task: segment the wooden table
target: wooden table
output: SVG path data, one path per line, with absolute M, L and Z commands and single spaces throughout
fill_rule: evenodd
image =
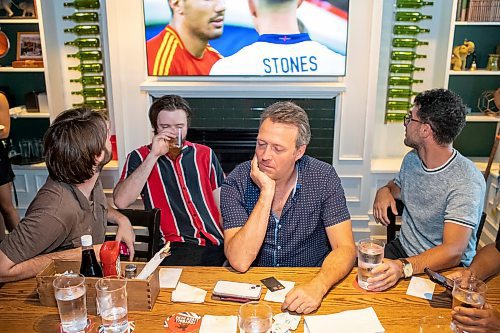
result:
M 371 293 L 363 291 L 354 285 L 357 272 L 355 267 L 352 272 L 328 293 L 316 314 L 326 314 L 349 310 L 373 307 L 386 332 L 418 332 L 418 325 L 420 318 L 426 315 L 439 314 L 450 317 L 451 298 L 444 292 L 444 288 L 437 285 L 432 302 L 405 294 L 409 281 L 402 281 L 390 290 L 378 293 Z M 171 303 L 171 290 L 162 289 L 153 310 L 149 312 L 129 311 L 129 319 L 136 322 L 136 332 L 165 332 L 163 325 L 166 316 L 177 312 L 186 311 L 195 312 L 201 315 L 207 314 L 216 315 L 237 315 L 240 303 L 222 302 L 211 300 L 211 291 L 218 280 L 225 280 L 258 283 L 260 279 L 271 276 L 284 280 L 300 283 L 308 281 L 318 272 L 318 268 L 252 268 L 245 274 L 236 273 L 227 268 L 217 267 L 184 267 L 181 277 L 181 281 L 190 285 L 196 286 L 209 291 L 204 304 Z M 23 281 L 4 284 L 0 289 L 0 332 L 40 332 L 53 333 L 58 331 L 59 321 L 57 308 L 41 306 L 38 301 L 35 278 Z M 500 306 L 500 276 L 488 281 L 487 301 L 496 306 Z M 272 308 L 274 313 L 280 312 L 280 304 L 267 302 Z M 294 332 L 303 332 L 303 318 L 298 329 Z

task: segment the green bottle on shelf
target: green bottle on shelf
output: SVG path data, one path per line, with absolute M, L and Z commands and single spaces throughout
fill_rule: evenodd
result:
M 93 63 L 89 64 L 81 64 L 77 66 L 72 67 L 68 67 L 69 70 L 74 70 L 79 71 L 82 73 L 98 73 L 103 71 L 103 67 L 102 64 L 96 63 Z
M 69 2 L 65 2 L 64 5 L 66 7 L 73 7 L 77 9 L 99 9 L 100 5 L 99 0 L 74 0 L 76 1 Z
M 399 8 L 420 8 L 426 6 L 431 6 L 435 3 L 431 1 L 413 0 L 397 0 L 396 3 L 396 7 Z
M 415 25 L 395 25 L 393 29 L 393 33 L 396 35 L 416 35 L 422 33 L 429 33 L 430 29 L 421 28 Z
M 387 101 L 387 109 L 390 110 L 408 110 L 410 109 L 412 105 L 410 102 L 404 101 Z
M 65 42 L 64 45 L 71 46 L 75 46 L 80 48 L 91 47 L 98 47 L 100 46 L 100 42 L 98 38 L 78 38 L 72 41 Z
M 80 83 L 84 86 L 99 85 L 103 85 L 104 83 L 104 77 L 102 76 L 96 76 L 91 75 L 87 76 L 83 76 L 78 79 L 70 79 L 70 82 L 79 83 Z
M 396 12 L 396 21 L 402 21 L 415 22 L 427 19 L 432 19 L 432 16 L 428 15 L 424 15 L 418 12 L 409 12 L 406 11 L 402 12 Z
M 68 58 L 77 58 L 84 61 L 89 60 L 100 60 L 102 59 L 102 55 L 101 51 L 97 50 L 93 50 L 91 51 L 80 51 L 76 53 L 67 55 Z
M 73 104 L 73 107 L 89 107 L 95 109 L 105 109 L 106 107 L 106 101 L 104 100 L 86 100 L 82 103 Z
M 73 14 L 68 16 L 63 16 L 64 21 L 65 20 L 70 20 L 78 23 L 91 22 L 98 22 L 99 18 L 98 13 L 94 12 L 77 12 Z
M 395 47 L 405 47 L 412 48 L 423 45 L 428 45 L 429 43 L 424 41 L 420 41 L 415 38 L 394 38 L 392 44 Z
M 391 64 L 390 67 L 390 72 L 393 73 L 412 73 L 416 71 L 423 71 L 426 69 L 422 67 L 417 67 L 411 64 Z
M 395 88 L 391 88 L 389 89 L 388 90 L 388 97 L 397 98 L 409 98 L 413 96 L 418 94 L 418 93 L 413 91 L 410 89 Z
M 385 121 L 388 122 L 400 122 L 404 121 L 404 118 L 406 114 L 406 112 L 387 112 L 385 116 Z
M 75 91 L 70 93 L 73 95 L 81 95 L 85 97 L 105 97 L 105 89 L 103 88 L 85 88 L 80 91 Z
M 426 55 L 418 54 L 414 52 L 410 51 L 392 51 L 391 54 L 391 59 L 394 60 L 407 60 L 411 61 L 417 59 L 422 59 L 427 57 Z
M 412 84 L 423 83 L 423 80 L 417 80 L 407 76 L 390 76 L 389 79 L 389 83 L 390 85 L 403 86 L 411 86 Z
M 97 25 L 77 25 L 72 28 L 70 28 L 64 29 L 64 32 L 71 33 L 73 33 L 77 35 L 99 35 L 100 31 L 99 26 Z

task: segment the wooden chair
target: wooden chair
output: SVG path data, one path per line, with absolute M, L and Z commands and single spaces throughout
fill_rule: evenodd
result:
M 404 203 L 400 200 L 396 198 L 397 215 L 394 215 L 389 206 L 387 213 L 390 222 L 387 228 L 387 244 L 391 241 L 396 238 L 396 232 L 400 230 L 401 225 L 396 223 L 396 217 L 402 215 L 404 208 Z M 477 240 L 476 247 L 478 246 L 480 237 L 486 220 L 486 213 L 483 211 L 480 219 L 478 228 L 476 232 L 476 238 Z
M 389 206 L 387 213 L 390 222 L 388 226 L 387 227 L 387 243 L 388 243 L 396 238 L 396 232 L 400 231 L 401 225 L 396 223 L 396 217 L 398 216 L 402 216 L 404 208 L 404 205 L 402 201 L 398 199 L 396 199 L 396 201 L 397 215 L 393 214 L 393 213 Z
M 149 210 L 129 209 L 117 209 L 119 212 L 128 217 L 134 229 L 136 236 L 134 247 L 135 247 L 135 255 L 134 260 L 141 261 L 141 260 L 146 261 L 150 260 L 159 249 L 160 237 L 160 217 L 161 211 L 158 209 Z M 117 227 L 108 223 L 108 226 L 106 234 L 106 240 L 114 240 Z M 123 260 L 129 260 L 125 256 Z

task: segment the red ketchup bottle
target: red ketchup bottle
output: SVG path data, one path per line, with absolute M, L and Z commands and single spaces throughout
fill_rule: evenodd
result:
M 120 243 L 117 241 L 107 241 L 102 244 L 100 251 L 100 256 L 103 273 L 104 277 L 109 276 L 121 276 L 120 259 L 119 253 L 120 251 Z

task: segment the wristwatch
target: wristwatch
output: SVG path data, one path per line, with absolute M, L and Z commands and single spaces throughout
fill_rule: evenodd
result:
M 408 278 L 412 276 L 413 272 L 413 268 L 411 263 L 407 260 L 403 258 L 399 258 L 403 265 L 402 270 L 402 272 L 404 276 L 404 278 Z

